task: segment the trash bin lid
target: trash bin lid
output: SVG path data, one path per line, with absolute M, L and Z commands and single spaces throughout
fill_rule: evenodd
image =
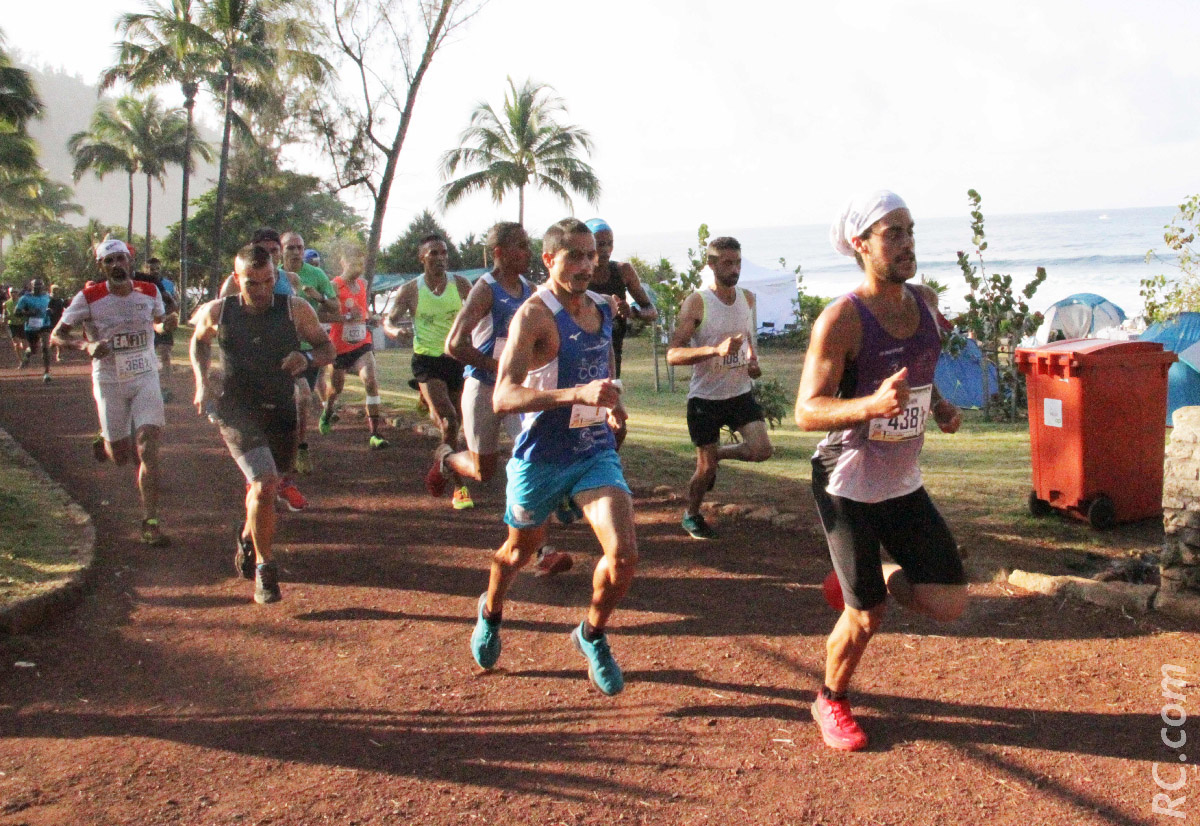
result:
M 1032 364 L 1039 361 L 1076 368 L 1126 365 L 1141 366 L 1172 363 L 1179 360 L 1175 353 L 1165 350 L 1160 342 L 1097 339 L 1076 339 L 1056 342 L 1034 348 L 1022 348 L 1017 350 L 1015 355 L 1019 370 L 1027 373 Z

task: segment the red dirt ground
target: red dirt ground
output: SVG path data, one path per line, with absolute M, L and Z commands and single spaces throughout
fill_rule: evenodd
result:
M 0 639 L 0 824 L 1122 824 L 1188 823 L 1200 816 L 1200 778 L 1188 775 L 1187 822 L 1154 815 L 1152 765 L 1176 779 L 1180 754 L 1160 742 L 1163 664 L 1185 665 L 1190 675 L 1185 708 L 1199 716 L 1200 634 L 1159 618 L 1127 616 L 1075 602 L 1020 596 L 992 583 L 972 586 L 972 604 L 964 621 L 941 627 L 898 609 L 872 644 L 855 684 L 860 719 L 873 740 L 867 752 L 847 755 L 824 748 L 807 709 L 820 682 L 825 637 L 835 618 L 820 596 L 820 582 L 829 568 L 808 504 L 805 526 L 796 532 L 742 522 L 724 527 L 722 539 L 706 544 L 680 534 L 677 504 L 643 494 L 636 497 L 642 559 L 638 578 L 612 628 L 613 647 L 629 681 L 624 694 L 607 699 L 589 687 L 581 658 L 567 645 L 588 597 L 596 543 L 584 527 L 554 530 L 554 544 L 576 553 L 570 574 L 546 580 L 522 574 L 508 605 L 500 670 L 482 675 L 467 648 L 490 553 L 501 537 L 502 486 L 476 487 L 476 510 L 456 512 L 423 494 L 421 480 L 433 441 L 404 431 L 391 434 L 393 448 L 376 454 L 356 416 L 345 416 L 331 437 L 312 436 L 318 472 L 303 481 L 314 506 L 307 513 L 282 517 L 280 555 L 284 601 L 274 606 L 255 606 L 250 584 L 233 576 L 234 529 L 240 518 L 242 481 L 213 427 L 193 413 L 185 397 L 169 406 L 163 519 L 175 545 L 152 551 L 135 542 L 139 516 L 131 469 L 96 464 L 89 456 L 95 413 L 83 364 L 57 368 L 54 383 L 7 369 L 0 375 L 0 422 L 95 518 L 98 538 L 95 586 L 79 608 L 55 624 L 23 637 Z

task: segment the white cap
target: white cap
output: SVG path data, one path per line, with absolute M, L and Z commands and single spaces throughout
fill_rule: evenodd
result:
M 110 238 L 103 241 L 97 245 L 95 250 L 96 260 L 99 261 L 110 255 L 118 253 L 130 254 L 129 248 L 124 242 L 119 239 Z
M 908 207 L 901 197 L 888 190 L 878 190 L 866 196 L 854 198 L 842 211 L 831 226 L 830 239 L 835 250 L 844 255 L 852 257 L 856 254 L 850 239 L 860 236 L 873 224 L 892 211 Z

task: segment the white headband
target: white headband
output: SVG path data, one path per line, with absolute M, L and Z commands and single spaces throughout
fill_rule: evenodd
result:
M 835 250 L 844 255 L 853 257 L 855 253 L 851 239 L 859 236 L 878 220 L 893 211 L 907 206 L 901 197 L 888 190 L 878 190 L 864 197 L 854 198 L 842 211 L 831 226 L 830 239 Z
M 131 254 L 125 242 L 118 239 L 108 239 L 97 245 L 95 253 L 97 262 L 110 255 L 118 253 Z

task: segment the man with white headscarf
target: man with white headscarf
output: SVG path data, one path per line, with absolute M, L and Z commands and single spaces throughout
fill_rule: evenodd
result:
M 50 337 L 54 345 L 86 351 L 92 360 L 93 388 L 99 416 L 103 442 L 94 444 L 95 458 L 123 465 L 135 458 L 138 466 L 137 482 L 143 506 L 141 541 L 156 548 L 170 543 L 159 527 L 158 502 L 160 483 L 159 449 L 165 418 L 154 345 L 154 333 L 170 333 L 178 323 L 177 313 L 166 313 L 160 290 L 152 283 L 134 280 L 132 256 L 126 244 L 118 239 L 106 239 L 95 248 L 96 261 L 104 280 L 89 284 L 73 298 Z M 82 324 L 86 335 L 84 339 L 72 338 L 73 328 Z
M 856 259 L 865 277 L 852 292 L 830 304 L 815 323 L 799 388 L 794 418 L 801 429 L 830 431 L 813 456 L 813 489 L 834 567 L 824 589 L 829 602 L 842 613 L 827 643 L 826 680 L 811 710 L 827 746 L 851 751 L 863 748 L 868 739 L 852 716 L 846 693 L 853 674 L 871 637 L 880 627 L 888 594 L 910 609 L 944 622 L 959 618 L 966 605 L 965 576 L 955 540 L 923 487 L 918 462 L 929 414 L 943 432 L 954 433 L 962 422 L 958 409 L 940 396 L 932 381 L 941 346 L 936 319 L 936 295 L 926 286 L 906 283 L 916 275 L 913 217 L 901 197 L 884 189 L 851 202 L 833 224 L 830 239 L 837 250 Z M 881 547 L 897 564 L 882 565 Z

